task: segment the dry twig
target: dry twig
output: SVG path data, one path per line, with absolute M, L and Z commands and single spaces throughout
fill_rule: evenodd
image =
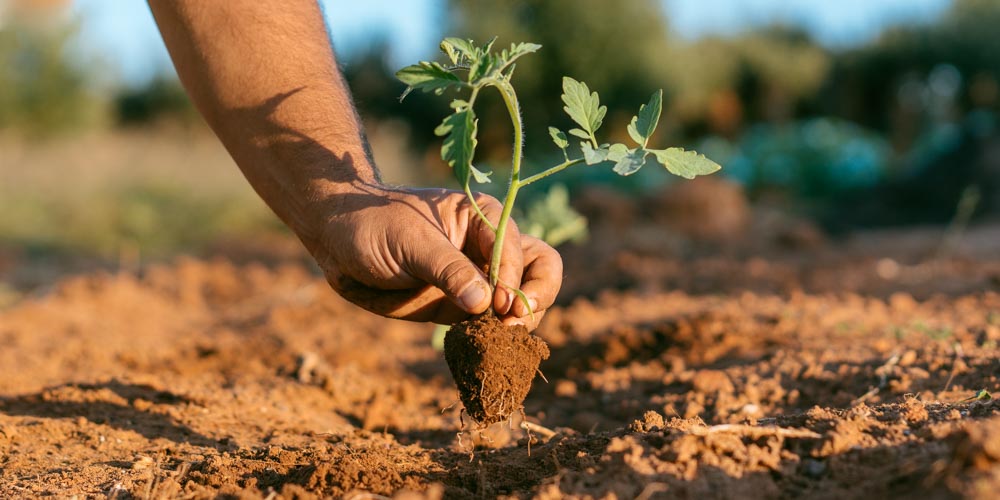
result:
M 722 424 L 709 427 L 695 427 L 686 432 L 690 434 L 698 436 L 705 436 L 717 433 L 732 433 L 754 438 L 769 436 L 777 436 L 787 438 L 818 438 L 822 437 L 820 434 L 806 429 L 783 428 L 775 426 L 768 426 L 764 427 L 741 424 Z
M 891 368 L 897 365 L 901 357 L 899 352 L 895 352 L 883 365 L 876 369 L 876 373 L 880 376 L 878 386 L 873 386 L 864 394 L 852 401 L 850 406 L 855 406 L 863 402 L 876 395 L 888 385 L 888 375 Z
M 960 343 L 956 342 L 953 346 L 954 354 L 955 354 L 952 367 L 950 373 L 949 377 L 944 387 L 941 392 L 943 393 L 947 391 L 950 387 L 956 375 L 959 361 L 964 357 L 964 353 Z

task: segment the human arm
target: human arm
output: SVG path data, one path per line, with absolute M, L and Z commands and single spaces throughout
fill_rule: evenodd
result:
M 519 288 L 537 305 L 533 321 L 526 307 L 502 286 L 490 297 L 488 283 L 481 271 L 493 242 L 493 232 L 476 217 L 463 192 L 389 187 L 381 183 L 368 151 L 345 83 L 339 72 L 316 0 L 207 2 L 196 0 L 150 0 L 150 5 L 182 82 L 198 108 L 260 196 L 295 233 L 318 262 L 332 287 L 347 299 L 371 311 L 395 318 L 450 323 L 492 307 L 509 323 L 523 323 L 533 328 L 558 291 L 562 270 L 558 254 L 542 242 L 508 229 L 500 272 L 502 283 Z M 495 225 L 501 209 L 498 201 L 481 195 L 480 206 Z

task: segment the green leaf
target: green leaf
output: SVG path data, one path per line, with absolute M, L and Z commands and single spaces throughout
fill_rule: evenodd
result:
M 477 58 L 478 54 L 478 50 L 472 41 L 455 37 L 448 37 L 443 40 L 440 45 L 441 50 L 445 53 L 454 64 L 460 64 L 464 61 L 471 61 Z
M 702 155 L 694 151 L 686 151 L 682 148 L 670 148 L 663 150 L 648 150 L 655 155 L 657 161 L 665 166 L 670 173 L 688 179 L 692 179 L 700 175 L 706 175 L 711 174 L 721 169 L 720 165 Z
M 534 43 L 520 43 L 516 44 L 512 44 L 509 50 L 504 50 L 501 57 L 505 60 L 506 64 L 510 64 L 522 56 L 538 51 L 542 46 Z
M 517 65 L 515 64 L 511 64 L 505 71 L 502 75 L 509 81 L 512 77 Z
M 585 162 L 589 165 L 592 165 L 606 161 L 608 157 L 609 152 L 607 148 L 602 148 L 594 149 L 589 142 L 581 142 L 581 150 L 583 153 Z
M 552 139 L 555 144 L 561 149 L 565 150 L 569 144 L 568 139 L 564 132 L 554 127 L 549 127 L 549 132 Z
M 457 179 L 463 187 L 469 184 L 470 176 L 480 183 L 490 183 L 489 173 L 481 172 L 473 166 L 472 162 L 477 144 L 476 134 L 477 130 L 477 122 L 474 111 L 467 107 L 448 116 L 434 131 L 436 135 L 445 137 L 441 150 L 442 158 L 452 168 Z
M 439 45 L 440 50 L 446 55 L 453 65 L 458 65 L 462 57 L 460 53 L 456 50 L 454 46 L 446 41 L 442 41 Z
M 499 37 L 495 35 L 485 44 L 483 46 L 481 50 L 480 54 L 485 54 L 489 53 L 492 49 L 492 47 L 498 38 Z
M 529 312 L 530 317 L 533 322 L 535 319 L 534 311 L 532 309 L 529 301 L 527 297 L 522 290 L 516 288 L 512 288 L 513 291 L 522 302 L 525 307 Z
M 628 127 L 628 132 L 631 138 L 640 146 L 645 147 L 656 128 L 662 112 L 662 88 L 652 95 L 648 103 L 640 107 L 639 114 L 633 118 Z
M 587 132 L 578 128 L 574 128 L 569 130 L 569 134 L 582 139 L 589 140 L 591 136 Z
M 612 145 L 609 147 L 608 160 L 612 161 L 617 163 L 627 156 L 630 152 L 629 148 L 623 144 L 618 143 Z
M 637 148 L 637 149 L 630 151 L 618 160 L 613 169 L 614 172 L 620 175 L 625 176 L 630 175 L 638 171 L 644 164 L 648 151 L 642 148 Z
M 420 63 L 403 68 L 396 73 L 396 77 L 401 81 L 413 89 L 419 89 L 426 92 L 440 90 L 453 85 L 462 85 L 461 80 L 457 76 L 446 69 L 436 62 L 420 62 Z
M 486 53 L 479 56 L 478 59 L 474 60 L 469 70 L 469 83 L 474 84 L 482 78 L 490 76 L 492 73 L 502 62 L 497 56 L 493 54 Z
M 563 77 L 563 92 L 562 99 L 565 104 L 564 111 L 587 133 L 588 137 L 593 135 L 600 127 L 607 110 L 606 106 L 601 106 L 598 94 L 590 91 L 586 84 L 575 80 L 569 77 Z
M 528 234 L 540 239 L 554 247 L 568 241 L 580 242 L 587 237 L 587 219 L 575 210 L 570 203 L 568 190 L 564 184 L 554 184 L 544 196 L 531 202 L 522 216 L 517 217 L 518 226 L 523 234 Z

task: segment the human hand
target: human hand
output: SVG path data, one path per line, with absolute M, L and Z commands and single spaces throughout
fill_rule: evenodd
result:
M 521 324 L 533 330 L 554 301 L 562 280 L 562 260 L 555 250 L 535 237 L 519 234 L 515 224 L 510 223 L 505 237 L 497 289 L 491 298 L 488 281 L 484 274 L 495 237 L 493 231 L 476 215 L 465 193 L 438 189 L 391 188 L 378 185 L 366 184 L 340 196 L 319 238 L 319 248 L 311 249 L 332 288 L 348 300 L 372 312 L 394 318 L 450 324 L 487 310 L 491 305 L 505 324 Z M 491 196 L 479 195 L 476 200 L 484 214 L 495 226 L 500 217 L 502 205 Z M 533 306 L 533 318 L 525 304 L 508 287 L 520 288 Z

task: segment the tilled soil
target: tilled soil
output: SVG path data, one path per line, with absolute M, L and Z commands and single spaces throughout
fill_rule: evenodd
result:
M 804 495 L 825 498 L 890 497 L 991 497 L 1000 485 L 1000 404 L 979 391 L 1000 392 L 1000 295 L 987 278 L 970 271 L 964 284 L 931 293 L 893 292 L 884 275 L 864 282 L 881 283 L 879 293 L 802 291 L 806 286 L 776 290 L 702 292 L 695 286 L 669 291 L 678 275 L 710 275 L 716 282 L 751 280 L 738 270 L 761 266 L 758 262 L 718 257 L 716 268 L 684 269 L 682 261 L 659 261 L 660 282 L 582 296 L 552 310 L 536 333 L 550 344 L 552 357 L 540 365 L 549 383 L 536 379 L 525 405 L 526 423 L 518 416 L 478 433 L 462 426 L 457 393 L 442 354 L 431 347 L 432 326 L 381 319 L 347 304 L 302 265 L 269 267 L 184 259 L 134 275 L 95 275 L 66 279 L 47 294 L 24 300 L 0 314 L 0 497 L 202 498 L 429 497 L 767 498 Z M 827 265 L 828 276 L 872 276 L 881 270 L 869 259 Z M 800 276 L 777 259 L 766 264 L 787 271 L 779 281 L 793 285 Z M 972 269 L 977 261 L 951 260 L 940 265 Z M 981 269 L 997 269 L 997 261 L 985 258 Z

